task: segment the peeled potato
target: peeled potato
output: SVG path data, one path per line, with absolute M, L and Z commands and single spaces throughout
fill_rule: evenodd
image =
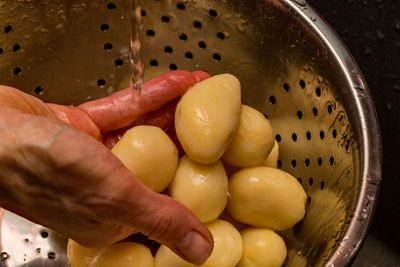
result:
M 173 179 L 178 162 L 178 152 L 176 147 L 166 133 L 159 128 L 154 126 L 136 126 L 125 133 L 117 144 L 113 147 L 112 151 L 136 177 L 140 180 L 147 186 L 156 192 L 160 192 L 167 188 L 169 184 Z
M 221 161 L 217 161 L 215 164 L 206 165 L 195 162 L 185 155 L 181 158 L 177 169 L 175 178 L 171 184 L 169 190 L 171 197 L 185 206 L 197 216 L 201 222 L 205 223 L 216 219 L 222 212 L 227 204 L 228 190 L 228 179 L 224 168 Z
M 144 245 L 132 242 L 123 242 L 114 244 L 104 249 L 100 250 L 89 266 L 90 267 L 108 267 L 112 266 L 121 267 L 154 267 L 154 259 L 150 251 L 151 250 Z
M 162 245 L 158 250 L 155 256 L 155 267 L 195 267 L 195 265 L 188 262 L 184 260 L 176 254 L 166 246 Z
M 234 219 L 229 213 L 226 209 L 225 209 L 221 215 L 220 214 L 219 219 L 227 221 L 233 225 L 239 232 L 249 227 L 249 225 L 245 224 Z
M 191 159 L 204 164 L 208 164 L 216 162 L 222 156 L 232 139 L 239 120 L 241 105 L 241 88 L 239 80 L 231 74 L 222 74 L 214 76 L 196 84 L 183 95 L 177 106 L 175 114 L 175 124 L 177 135 L 185 152 Z
M 69 261 L 71 265 L 71 267 L 88 267 L 91 262 L 100 249 L 96 248 L 87 248 L 77 243 L 71 239 L 68 240 L 67 249 L 67 253 Z
M 286 245 L 282 238 L 277 234 L 271 230 L 267 229 L 259 228 L 249 228 L 241 232 L 243 243 L 243 254 L 241 259 L 237 267 L 280 267 L 285 260 L 287 253 Z
M 257 227 L 268 228 L 277 231 L 284 230 L 292 227 L 304 217 L 305 213 L 306 194 L 304 190 L 297 180 L 289 174 L 281 170 L 267 167 L 254 167 L 241 170 L 233 175 L 229 182 L 229 191 L 230 197 L 228 205 L 228 210 L 232 217 L 241 222 Z
M 279 146 L 277 142 L 275 141 L 274 147 L 272 149 L 267 158 L 262 164 L 264 166 L 273 168 L 277 168 L 279 155 Z
M 239 167 L 248 167 L 260 165 L 267 157 L 274 145 L 274 137 L 272 129 L 268 119 L 265 118 L 264 115 L 255 109 L 243 104 L 242 107 L 237 130 L 232 141 L 223 156 L 223 161 L 231 165 Z
M 233 226 L 229 222 L 218 219 L 206 225 L 212 234 L 214 239 L 214 248 L 212 253 L 208 259 L 201 267 L 235 267 L 239 261 L 241 257 L 243 249 L 242 241 L 241 236 L 238 230 Z

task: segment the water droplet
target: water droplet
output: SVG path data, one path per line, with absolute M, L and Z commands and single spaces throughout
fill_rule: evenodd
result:
M 378 30 L 377 29 L 376 33 L 379 40 L 384 40 L 385 36 L 385 35 L 382 31 Z
M 8 259 L 9 258 L 9 254 L 6 252 L 1 252 L 0 257 L 1 255 L 1 258 L 3 261 Z
M 110 86 L 110 87 L 107 88 L 107 94 L 110 95 L 114 93 L 115 91 L 115 89 L 114 88 Z
M 395 29 L 399 31 L 400 31 L 400 20 L 398 19 L 396 19 L 395 22 Z

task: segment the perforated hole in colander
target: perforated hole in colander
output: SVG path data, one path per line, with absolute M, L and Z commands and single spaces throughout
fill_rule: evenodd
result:
M 358 167 L 358 148 L 345 106 L 350 106 L 341 92 L 346 86 L 342 77 L 335 76 L 340 72 L 332 63 L 329 52 L 305 26 L 297 21 L 303 16 L 293 16 L 281 2 L 265 1 L 142 1 L 142 14 L 144 21 L 142 36 L 142 51 L 146 80 L 171 70 L 205 70 L 213 74 L 228 72 L 235 74 L 242 81 L 243 102 L 267 114 L 280 147 L 278 167 L 291 173 L 300 182 L 307 192 L 307 217 L 295 229 L 297 244 L 290 243 L 289 249 L 288 266 L 302 266 L 297 264 L 301 258 L 309 265 L 318 265 L 330 256 L 337 241 L 342 236 L 350 217 L 357 183 Z M 3 13 L 0 55 L 0 61 L 6 71 L 0 73 L 0 79 L 3 83 L 20 88 L 39 97 L 45 101 L 67 104 L 76 104 L 106 95 L 128 86 L 130 71 L 129 57 L 130 13 L 127 1 L 123 0 L 92 2 L 77 1 L 75 5 L 65 6 L 62 1 L 54 0 L 44 7 L 35 0 L 27 2 L 13 13 L 7 4 Z M 41 257 L 50 260 L 48 252 L 54 252 L 58 261 L 64 256 L 60 250 L 44 250 L 42 246 Z M 25 29 L 37 29 L 34 37 L 24 38 Z M 52 8 L 56 11 L 61 11 L 66 15 L 64 21 L 50 12 Z M 35 16 L 36 22 L 30 21 L 29 16 Z M 52 234 L 43 241 L 55 238 Z M 5 18 L 5 13 L 16 15 Z M 28 15 L 26 20 L 21 19 L 22 15 Z M 45 20 L 40 14 L 48 14 Z M 42 12 L 41 8 L 49 8 Z

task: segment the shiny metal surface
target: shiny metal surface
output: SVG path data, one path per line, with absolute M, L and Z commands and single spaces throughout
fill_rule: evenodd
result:
M 242 81 L 243 102 L 257 108 L 269 117 L 280 145 L 280 167 L 299 179 L 309 196 L 306 217 L 293 230 L 283 233 L 289 248 L 287 266 L 346 266 L 356 254 L 365 235 L 374 209 L 381 176 L 381 141 L 374 106 L 363 76 L 349 53 L 338 37 L 317 13 L 304 1 L 295 0 L 205 1 L 156 1 L 141 1 L 144 23 L 142 36 L 143 60 L 145 67 L 145 80 L 175 68 L 191 70 L 206 70 L 212 74 L 231 72 Z M 0 45 L 3 51 L 0 55 L 0 66 L 6 71 L 0 72 L 0 83 L 17 87 L 46 101 L 67 104 L 77 104 L 109 94 L 128 85 L 130 77 L 129 57 L 130 19 L 129 1 L 64 1 L 4 1 L 0 3 L 0 21 L 4 31 L 0 35 Z M 2 261 L 10 266 L 26 266 L 11 263 L 12 257 L 28 250 L 28 247 L 10 245 L 22 240 L 3 239 L 8 221 L 4 216 L 1 222 L 1 251 L 10 253 L 10 258 Z M 22 230 L 26 222 L 17 222 L 15 227 Z M 60 257 L 66 256 L 60 251 Z

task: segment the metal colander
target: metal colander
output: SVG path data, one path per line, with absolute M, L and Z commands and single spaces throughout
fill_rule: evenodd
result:
M 377 120 L 370 94 L 362 74 L 344 45 L 321 17 L 303 0 L 250 0 L 246 1 L 168 0 L 142 0 L 141 4 L 144 21 L 142 37 L 142 56 L 145 67 L 145 80 L 174 69 L 204 70 L 212 74 L 231 72 L 241 80 L 243 89 L 243 102 L 256 108 L 270 118 L 280 149 L 279 167 L 297 177 L 308 194 L 306 218 L 292 229 L 283 233 L 288 246 L 287 266 L 347 266 L 360 248 L 372 215 L 381 176 L 381 144 Z M 128 86 L 130 71 L 128 52 L 130 37 L 130 2 L 125 0 L 90 1 L 86 0 L 7 0 L 0 3 L 0 83 L 16 87 L 49 102 L 77 105 L 88 100 L 101 97 Z M 3 211 L 0 227 L 0 248 L 2 259 L 0 266 L 67 266 L 66 240 L 50 230 L 31 223 L 7 211 Z

